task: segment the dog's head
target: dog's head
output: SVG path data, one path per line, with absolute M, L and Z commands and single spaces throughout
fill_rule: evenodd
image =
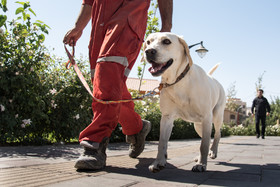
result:
M 148 62 L 153 66 L 148 71 L 154 76 L 159 76 L 168 70 L 169 71 L 177 71 L 179 67 L 183 61 L 187 61 L 192 66 L 192 60 L 189 54 L 189 48 L 185 41 L 180 37 L 174 34 L 167 32 L 161 32 L 159 33 L 154 33 L 149 35 L 146 40 L 144 44 L 144 56 L 147 62 Z

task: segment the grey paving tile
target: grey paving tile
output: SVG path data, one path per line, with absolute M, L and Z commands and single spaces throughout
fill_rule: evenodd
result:
M 81 178 L 67 181 L 54 184 L 47 185 L 44 187 L 93 187 L 108 186 L 112 187 L 129 186 L 135 184 L 135 181 L 127 179 L 123 180 L 119 179 L 110 179 L 102 177 L 83 177 L 85 178 Z
M 261 187 L 262 185 L 260 183 L 256 182 L 241 181 L 227 180 L 211 179 L 207 180 L 202 184 L 198 186 L 201 187 L 211 187 L 215 186 L 220 187 Z

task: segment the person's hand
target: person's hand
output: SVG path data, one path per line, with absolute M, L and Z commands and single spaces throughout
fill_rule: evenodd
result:
M 254 113 L 253 112 L 251 116 L 254 117 Z
M 69 30 L 64 37 L 63 42 L 65 44 L 67 44 L 71 46 L 75 46 L 77 41 L 81 36 L 83 32 L 83 31 L 76 28 L 72 28 L 74 29 Z
M 265 114 L 268 116 L 271 114 L 268 112 Z

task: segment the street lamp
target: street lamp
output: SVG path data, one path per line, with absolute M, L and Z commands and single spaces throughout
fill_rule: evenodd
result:
M 206 54 L 208 51 L 203 45 L 203 41 L 199 42 L 201 43 L 194 44 L 189 46 L 189 49 L 195 46 L 200 44 L 200 47 L 196 50 L 195 50 L 202 59 Z

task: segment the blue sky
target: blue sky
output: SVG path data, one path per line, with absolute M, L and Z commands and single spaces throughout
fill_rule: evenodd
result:
M 196 54 L 194 48 L 191 49 L 191 54 L 194 62 L 203 68 L 206 72 L 217 63 L 222 63 L 213 75 L 224 86 L 225 92 L 235 81 L 237 96 L 247 103 L 249 107 L 255 96 L 255 83 L 260 75 L 265 71 L 263 78 L 264 94 L 270 102 L 271 97 L 280 96 L 280 88 L 279 84 L 280 76 L 280 62 L 279 58 L 280 46 L 280 12 L 280 0 L 214 0 L 174 0 L 173 28 L 172 32 L 183 36 L 189 45 L 202 41 L 204 41 L 204 45 L 210 52 L 202 59 Z M 29 0 L 31 4 L 31 8 L 36 12 L 37 16 L 35 19 L 41 20 L 51 27 L 50 33 L 46 38 L 45 44 L 49 49 L 54 48 L 53 53 L 59 56 L 65 57 L 62 40 L 64 35 L 73 25 L 79 12 L 82 0 Z M 90 32 L 90 23 L 85 30 L 82 37 L 78 42 L 76 48 L 76 55 L 81 54 L 86 57 L 88 53 L 88 44 Z M 14 0 L 8 0 L 8 20 L 14 19 L 14 13 L 17 6 Z M 140 64 L 137 62 L 130 76 L 137 77 L 137 66 Z M 145 78 L 154 78 L 149 73 L 146 67 Z

